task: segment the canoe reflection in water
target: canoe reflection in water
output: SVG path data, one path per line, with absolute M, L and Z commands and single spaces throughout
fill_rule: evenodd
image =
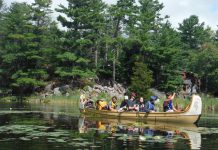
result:
M 78 126 L 80 134 L 81 133 L 89 133 L 90 131 L 95 130 L 96 134 L 97 135 L 106 134 L 110 137 L 123 141 L 124 146 L 127 142 L 133 143 L 137 140 L 139 148 L 142 148 L 146 146 L 144 145 L 150 145 L 154 143 L 160 143 L 162 146 L 162 148 L 171 149 L 176 149 L 175 145 L 179 140 L 183 140 L 184 143 L 184 140 L 188 149 L 200 149 L 201 145 L 201 134 L 197 132 L 196 133 L 197 127 L 197 126 L 193 124 L 186 125 L 176 124 L 145 124 L 141 122 L 130 122 L 126 120 L 122 120 L 111 119 L 97 120 L 93 118 L 80 117 Z

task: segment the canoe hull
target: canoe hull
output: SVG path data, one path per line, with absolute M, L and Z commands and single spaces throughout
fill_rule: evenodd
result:
M 86 109 L 82 110 L 82 113 L 86 115 L 90 115 L 94 117 L 98 117 L 103 118 L 101 117 L 108 118 L 125 119 L 132 120 L 136 120 L 146 122 L 162 122 L 181 123 L 187 123 L 191 124 L 195 123 L 199 120 L 200 116 L 201 115 L 184 115 L 184 113 L 159 113 L 153 112 L 155 113 L 131 112 L 114 112 L 108 111 L 102 110 L 104 111 L 100 111 L 93 109 Z
M 153 112 L 149 113 L 143 112 L 126 111 L 120 112 L 116 112 L 105 110 L 99 110 L 87 108 L 79 110 L 82 111 L 80 112 L 86 115 L 90 115 L 94 117 L 98 117 L 111 118 L 121 119 L 136 120 L 146 122 L 161 122 L 180 123 L 186 123 L 190 124 L 196 123 L 199 119 L 201 115 L 202 107 L 202 103 L 201 98 L 197 95 L 193 95 L 192 97 L 192 101 L 189 108 L 185 111 L 181 112 Z

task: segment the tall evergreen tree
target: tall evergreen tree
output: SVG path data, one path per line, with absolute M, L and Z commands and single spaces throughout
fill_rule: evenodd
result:
M 65 77 L 65 79 L 79 79 L 91 77 L 95 77 L 95 72 L 93 69 L 97 67 L 98 61 L 98 45 L 100 37 L 103 24 L 104 24 L 103 15 L 105 4 L 100 0 L 68 0 L 68 7 L 61 5 L 59 9 L 56 9 L 57 11 L 66 15 L 66 17 L 60 15 L 58 18 L 62 25 L 68 29 L 66 33 L 63 41 L 63 45 L 62 49 L 60 53 L 57 57 L 59 61 L 59 65 L 55 73 L 61 77 Z
M 201 91 L 208 92 L 215 94 L 217 94 L 218 92 L 217 87 L 217 78 L 218 72 L 217 68 L 218 62 L 218 47 L 211 43 L 205 43 L 204 45 L 198 53 L 193 53 L 190 58 L 188 66 L 188 69 L 193 72 L 196 73 L 201 81 L 202 84 Z
M 134 62 L 138 61 L 146 63 L 151 70 L 152 68 L 155 73 L 154 62 L 159 59 L 155 56 L 158 53 L 156 48 L 158 44 L 156 39 L 155 41 L 155 39 L 160 29 L 162 19 L 160 16 L 160 11 L 163 7 L 164 6 L 157 1 L 155 0 L 139 0 L 139 6 L 133 5 L 134 10 L 130 16 L 131 17 L 135 16 L 133 21 L 132 22 L 128 22 L 127 28 L 128 32 L 126 32 L 128 37 L 127 44 L 125 44 L 125 50 L 123 60 L 123 65 L 127 66 L 123 66 L 125 74 L 127 75 L 126 78 L 127 81 L 133 73 L 131 67 L 135 66 L 134 65 Z
M 172 28 L 170 23 L 167 21 L 166 23 L 162 23 L 160 27 L 156 32 L 152 42 L 154 46 L 154 49 L 150 56 L 150 57 L 152 61 L 150 65 L 150 66 L 154 73 L 154 78 L 155 82 L 154 85 L 162 90 L 176 90 L 181 83 L 179 79 L 180 78 L 181 78 L 178 72 L 182 70 L 181 65 L 183 63 L 182 60 L 178 59 L 181 55 L 181 42 L 179 34 Z
M 32 79 L 28 77 L 30 75 L 26 72 L 30 73 L 28 69 L 28 66 L 32 65 L 31 60 L 28 55 L 29 51 L 28 51 L 30 46 L 31 47 L 30 43 L 32 39 L 32 35 L 28 33 L 30 29 L 31 32 L 32 28 L 30 21 L 31 15 L 30 17 L 31 11 L 31 10 L 29 6 L 25 3 L 13 3 L 5 17 L 4 24 L 5 35 L 3 39 L 2 38 L 4 44 L 2 46 L 4 50 L 2 56 L 2 60 L 1 69 L 2 67 L 4 73 L 3 74 L 5 85 L 6 86 L 12 86 L 13 89 L 19 89 L 20 86 L 24 87 L 24 86 L 28 85 L 30 86 L 38 82 L 36 79 Z M 22 89 L 20 92 L 25 89 Z
M 50 58 L 47 56 L 51 54 L 51 53 L 55 51 L 53 40 L 51 37 L 52 35 L 50 31 L 50 27 L 51 29 L 55 23 L 51 21 L 51 16 L 50 16 L 52 12 L 51 9 L 51 0 L 35 0 L 35 2 L 31 4 L 31 12 L 32 10 L 31 17 L 31 21 L 33 25 L 32 29 L 33 33 L 32 32 L 33 37 L 34 45 L 31 50 L 32 55 L 31 53 L 32 60 L 35 60 L 34 65 L 35 63 L 35 68 L 31 71 L 34 72 L 43 80 L 47 80 L 48 76 L 47 70 L 49 69 L 48 65 Z
M 180 59 L 183 60 L 182 66 L 184 70 L 189 71 L 193 71 L 194 73 L 198 73 L 199 75 L 203 80 L 205 87 L 206 85 L 206 90 L 209 81 L 207 73 L 208 73 L 210 66 L 206 65 L 207 66 L 205 69 L 202 65 L 202 69 L 198 68 L 201 66 L 195 64 L 200 64 L 203 62 L 207 65 L 209 63 L 209 59 L 207 63 L 206 63 L 207 59 L 207 56 L 210 55 L 210 49 L 209 51 L 207 50 L 212 48 L 205 48 L 205 46 L 207 47 L 209 42 L 210 43 L 212 39 L 211 32 L 210 28 L 206 28 L 204 27 L 204 23 L 200 23 L 198 17 L 198 16 L 193 15 L 188 18 L 183 20 L 183 21 L 179 26 L 179 32 L 181 36 L 181 40 L 183 44 L 181 55 Z M 204 55 L 206 51 L 208 51 L 208 53 L 203 59 L 202 55 L 204 52 Z M 204 70 L 203 73 L 199 70 Z
M 129 33 L 128 30 L 130 26 L 133 26 L 134 19 L 133 15 L 136 10 L 135 2 L 134 0 L 118 0 L 117 3 L 117 4 L 110 6 L 109 10 L 110 18 L 110 27 L 111 34 L 110 38 L 111 44 L 110 48 L 112 51 L 112 60 L 113 80 L 113 84 L 116 80 L 116 78 L 120 79 L 124 78 L 121 76 L 123 75 L 122 70 L 124 68 L 120 67 L 119 57 L 122 57 L 122 52 L 123 42 L 126 38 L 127 34 Z
M 48 75 L 45 67 L 43 67 L 44 62 L 43 55 L 44 55 L 43 51 L 46 44 L 44 43 L 45 39 L 44 31 L 45 33 L 49 24 L 50 23 L 45 23 L 44 19 L 48 17 L 48 13 L 43 11 L 51 6 L 44 4 L 48 1 L 42 1 L 38 0 L 33 4 L 33 8 L 25 3 L 13 3 L 5 16 L 4 23 L 4 33 L 5 35 L 3 39 L 4 43 L 2 46 L 4 50 L 3 52 L 1 68 L 3 69 L 3 73 L 5 85 L 12 88 L 14 93 L 25 94 L 31 93 L 36 87 L 44 86 L 44 81 L 47 79 Z M 38 12 L 38 18 L 36 16 Z
M 0 0 L 0 25 L 1 23 L 0 30 L 0 67 L 2 64 L 2 57 L 1 57 L 3 53 L 3 49 L 2 44 L 3 44 L 1 39 L 4 37 L 4 29 L 2 25 L 3 23 L 4 18 L 4 14 L 3 7 L 4 7 L 3 0 Z M 1 88 L 4 86 L 5 81 L 4 83 L 3 78 L 3 70 L 4 69 L 0 68 L 0 85 L 3 85 L 2 87 L 0 87 Z
M 183 20 L 183 21 L 179 26 L 178 30 L 180 31 L 182 41 L 185 45 L 184 49 L 200 49 L 204 42 L 205 42 L 209 39 L 209 35 L 207 31 L 204 26 L 204 23 L 200 23 L 199 20 L 198 16 L 192 15 L 188 18 Z
M 143 63 L 135 62 L 135 64 L 133 68 L 133 74 L 131 78 L 131 84 L 130 89 L 135 92 L 139 95 L 144 97 L 148 96 L 148 90 L 150 87 L 153 80 L 152 77 L 152 72 L 148 69 L 147 65 Z

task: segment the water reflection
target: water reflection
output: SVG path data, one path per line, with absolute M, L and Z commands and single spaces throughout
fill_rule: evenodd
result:
M 82 117 L 80 118 L 73 116 L 56 113 L 23 111 L 11 111 L 6 113 L 0 110 L 0 147 L 6 143 L 12 143 L 16 139 L 18 144 L 26 147 L 31 146 L 30 142 L 39 144 L 50 145 L 52 149 L 56 146 L 62 146 L 63 142 L 66 149 L 104 149 L 106 150 L 111 149 L 115 150 L 128 149 L 134 150 L 139 149 L 211 149 L 217 140 L 217 128 L 196 127 L 195 125 L 169 124 L 148 124 L 141 122 L 134 122 L 126 120 L 106 119 L 101 119 Z M 10 148 L 10 145 L 6 146 Z
M 78 124 L 78 128 L 80 133 L 88 133 L 92 130 L 94 130 L 98 136 L 104 133 L 107 134 L 110 139 L 114 139 L 115 141 L 119 141 L 122 146 L 126 148 L 135 147 L 137 144 L 139 148 L 145 149 L 149 147 L 152 148 L 160 148 L 171 149 L 182 148 L 189 149 L 201 149 L 201 134 L 197 132 L 192 131 L 192 129 L 196 129 L 198 127 L 195 125 L 181 126 L 177 124 L 145 124 L 141 122 L 130 122 L 127 120 L 121 120 L 111 119 L 97 120 L 94 118 L 88 118 L 84 117 L 79 118 Z M 113 144 L 117 144 L 116 142 Z
M 114 150 L 129 149 L 133 150 L 138 149 L 213 149 L 218 143 L 218 127 L 217 114 L 208 114 L 201 117 L 198 127 L 194 125 L 180 124 L 156 123 L 148 122 L 136 122 L 125 120 L 121 120 L 101 118 L 95 118 L 79 117 L 78 104 L 71 105 L 69 102 L 59 103 L 54 102 L 50 104 L 40 103 L 8 103 L 0 104 L 0 146 L 10 149 L 16 149 L 16 147 L 25 147 L 30 150 L 34 146 L 46 149 L 45 147 L 50 147 L 47 149 L 59 149 L 63 147 L 66 149 L 95 149 L 104 150 L 112 149 Z M 17 143 L 13 144 L 16 139 Z
M 197 132 L 187 131 L 186 132 L 188 135 L 190 141 L 191 149 L 200 149 L 201 147 L 201 134 Z

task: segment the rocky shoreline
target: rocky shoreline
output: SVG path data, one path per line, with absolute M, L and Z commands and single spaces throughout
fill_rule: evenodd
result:
M 123 86 L 123 85 L 119 83 L 115 83 L 112 87 L 112 85 L 102 85 L 97 83 L 92 86 L 86 86 L 85 88 L 81 89 L 78 90 L 80 94 L 83 94 L 90 98 L 97 97 L 100 95 L 107 95 L 107 97 L 111 97 L 115 96 L 119 99 L 124 99 L 124 97 L 126 94 L 128 90 L 128 89 Z M 40 97 L 43 99 L 49 96 L 70 96 L 72 91 L 74 90 L 71 85 L 56 86 L 52 83 L 45 87 L 42 93 L 40 93 Z M 149 91 L 160 98 L 165 98 L 165 94 L 164 93 L 157 90 L 158 89 L 150 88 Z
M 84 88 L 79 90 L 81 94 L 84 94 L 90 97 L 97 97 L 102 94 L 106 94 L 110 97 L 116 96 L 119 99 L 123 99 L 125 94 L 127 90 L 122 84 L 118 83 L 117 83 L 112 86 L 109 85 L 109 86 L 98 84 L 97 83 L 92 86 L 87 86 Z M 50 96 L 70 96 L 71 91 L 75 90 L 69 85 L 57 86 L 54 85 L 54 83 L 50 83 L 52 84 L 47 85 L 44 89 L 42 93 L 40 93 L 40 96 L 42 99 L 47 97 Z

